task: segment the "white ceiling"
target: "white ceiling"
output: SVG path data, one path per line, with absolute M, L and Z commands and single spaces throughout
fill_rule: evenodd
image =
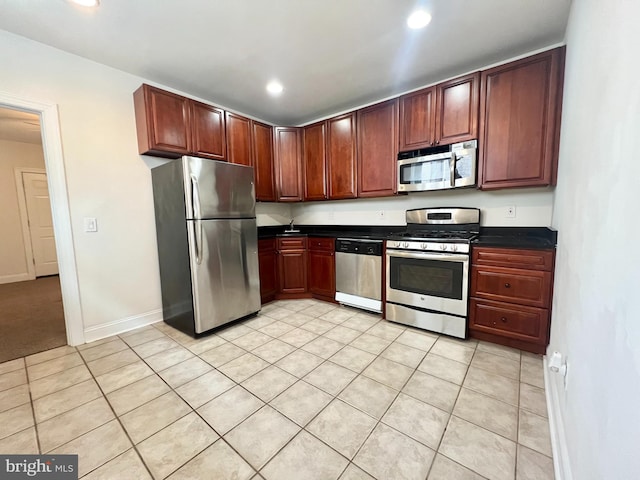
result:
M 27 1 L 3 1 L 0 28 L 137 75 L 279 125 L 296 125 L 384 98 L 563 41 L 571 0 L 193 0 L 171 1 L 145 0 L 102 0 L 99 8 L 91 10 L 73 5 L 65 0 L 31 0 Z M 431 24 L 418 32 L 406 29 L 406 17 L 419 4 L 434 16 Z M 286 86 L 280 98 L 271 98 L 265 90 L 266 83 L 275 77 Z
M 0 108 L 0 139 L 5 140 L 37 144 L 42 144 L 40 128 L 40 120 L 39 115 L 6 108 Z

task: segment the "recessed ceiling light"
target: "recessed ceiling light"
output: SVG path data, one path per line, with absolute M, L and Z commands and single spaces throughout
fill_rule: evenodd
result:
M 407 20 L 407 24 L 409 28 L 416 29 L 422 28 L 429 24 L 431 20 L 431 15 L 423 10 L 417 10 L 410 15 Z
M 266 88 L 269 93 L 273 95 L 278 95 L 283 92 L 283 88 L 282 84 L 277 81 L 273 81 L 268 84 L 267 84 Z
M 99 4 L 99 0 L 68 0 L 71 1 L 71 2 L 84 7 L 97 7 Z

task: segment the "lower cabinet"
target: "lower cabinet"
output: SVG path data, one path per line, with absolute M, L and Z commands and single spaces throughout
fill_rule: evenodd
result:
M 550 318 L 555 250 L 533 250 L 484 247 L 474 247 L 472 255 L 469 329 L 472 337 L 493 342 L 536 353 L 545 353 L 549 340 Z
M 334 301 L 335 297 L 335 242 L 334 238 L 313 237 L 308 238 L 308 283 L 309 291 L 314 298 L 330 301 Z
M 318 237 L 277 237 L 279 238 L 260 239 L 258 243 L 261 300 L 264 304 L 276 299 L 315 298 L 327 301 L 335 301 L 335 242 L 334 238 Z
M 274 300 L 279 288 L 277 272 L 278 271 L 277 258 L 277 244 L 275 238 L 269 238 L 258 240 L 258 255 L 259 265 L 260 287 L 261 301 L 263 304 Z
M 278 268 L 279 290 L 276 298 L 300 298 L 306 296 L 307 290 L 307 237 L 287 237 L 277 239 L 278 249 L 277 262 Z

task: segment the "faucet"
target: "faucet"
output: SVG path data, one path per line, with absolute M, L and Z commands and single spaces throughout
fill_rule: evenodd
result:
M 294 219 L 292 218 L 289 225 L 289 231 L 293 231 L 294 229 Z

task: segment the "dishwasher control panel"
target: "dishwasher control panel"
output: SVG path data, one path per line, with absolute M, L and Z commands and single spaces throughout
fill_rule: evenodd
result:
M 335 248 L 336 252 L 349 253 L 363 255 L 382 256 L 382 240 L 351 239 L 337 238 Z

